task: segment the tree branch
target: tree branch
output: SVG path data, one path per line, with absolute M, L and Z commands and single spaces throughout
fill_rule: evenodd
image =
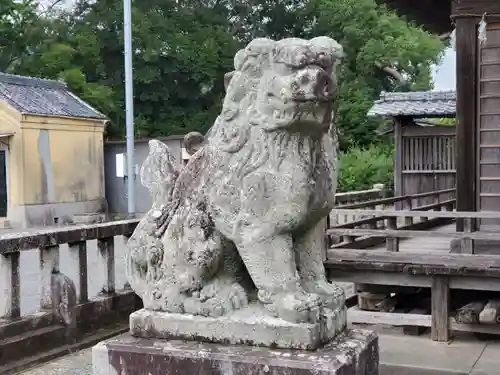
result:
M 445 33 L 441 34 L 437 37 L 442 41 L 445 41 L 449 39 L 450 39 L 452 32 L 447 32 Z
M 387 65 L 386 65 L 379 61 L 375 61 L 375 66 L 386 73 L 390 75 L 398 81 L 402 85 L 407 83 L 406 79 L 395 69 Z
M 55 0 L 45 7 L 45 8 L 42 13 L 40 14 L 45 15 L 52 11 L 57 5 L 63 1 L 64 0 Z

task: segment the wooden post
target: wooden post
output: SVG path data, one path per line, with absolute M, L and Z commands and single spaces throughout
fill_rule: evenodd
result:
M 431 336 L 433 341 L 449 341 L 449 279 L 445 276 L 433 276 L 432 280 L 431 295 Z
M 110 238 L 98 239 L 98 257 L 99 255 L 101 265 L 104 269 L 104 281 L 102 289 L 102 292 L 106 294 L 110 294 L 115 292 L 115 270 L 114 247 L 114 237 L 108 237 Z
M 76 284 L 75 286 L 77 291 L 78 303 L 83 303 L 88 301 L 88 277 L 87 254 L 87 248 L 86 241 L 80 241 L 72 244 L 68 244 L 70 252 L 71 266 L 71 270 L 77 270 L 78 273 L 74 279 Z
M 474 240 L 465 238 L 461 240 L 461 253 L 464 254 L 474 254 Z M 474 219 L 472 218 L 466 218 L 465 220 L 464 218 L 464 223 L 463 232 L 466 233 L 471 233 L 475 231 L 474 224 Z
M 406 200 L 406 209 L 410 211 L 413 209 L 412 204 L 413 202 L 411 196 L 409 196 Z M 405 226 L 409 226 L 413 224 L 413 217 L 405 217 L 404 220 L 404 224 Z
M 325 253 L 324 258 L 326 261 L 326 252 L 333 244 L 333 242 L 330 235 L 327 234 L 325 230 L 324 237 L 325 235 Z M 326 230 L 330 229 L 331 226 L 330 221 L 331 223 L 330 216 L 330 212 L 327 217 L 325 219 L 325 226 Z
M 400 118 L 395 118 L 394 121 L 395 156 L 394 186 L 395 190 L 394 194 L 396 197 L 404 195 L 403 188 L 403 177 L 402 173 L 403 167 L 403 158 L 402 127 L 402 123 Z M 401 210 L 402 206 L 402 202 L 395 202 L 395 210 Z
M 387 251 L 394 252 L 398 252 L 399 250 L 399 238 L 395 237 L 387 237 L 386 240 L 386 247 Z M 388 229 L 396 230 L 397 228 L 397 218 L 392 217 L 387 220 L 388 222 Z
M 20 317 L 20 275 L 19 264 L 20 252 L 13 252 L 15 253 L 1 254 L 0 257 L 0 318 L 16 318 Z
M 40 248 L 40 260 L 41 282 L 41 290 L 40 305 L 41 309 L 52 309 L 52 272 L 59 272 L 59 247 L 57 244 L 56 246 L 52 246 Z
M 379 190 L 379 199 L 384 199 L 386 196 L 385 185 L 383 184 L 374 184 L 372 189 Z M 374 207 L 375 210 L 384 210 L 384 206 L 383 205 L 379 205 Z M 385 220 L 382 220 L 380 225 L 381 225 L 380 229 L 384 229 L 385 227 Z
M 457 117 L 456 136 L 456 185 L 457 211 L 476 211 L 476 193 L 475 188 L 476 178 L 476 147 L 477 109 L 477 21 L 476 17 L 458 17 L 456 21 L 456 59 L 457 63 L 456 70 L 457 99 L 456 104 Z M 457 220 L 457 231 L 462 231 L 464 226 L 463 220 Z
M 327 227 L 328 229 L 334 227 L 339 224 L 339 219 L 338 215 L 332 212 L 330 212 L 328 216 L 328 223 Z M 328 236 L 328 246 L 330 247 L 340 242 L 340 236 L 336 235 L 335 236 L 329 235 Z
M 441 201 L 440 193 L 438 191 L 435 195 L 434 203 L 438 206 L 434 208 L 434 211 L 441 211 L 441 206 L 439 206 L 439 204 Z
M 326 220 L 322 220 L 320 224 L 318 224 L 318 228 L 316 229 L 317 235 L 319 238 L 319 245 L 321 246 L 322 250 L 322 260 L 324 263 L 327 259 L 327 250 L 329 246 L 329 238 L 326 238 L 325 233 L 326 235 L 326 231 L 328 228 L 328 220 L 324 219 Z

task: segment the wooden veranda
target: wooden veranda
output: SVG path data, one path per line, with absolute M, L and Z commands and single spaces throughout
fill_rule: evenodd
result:
M 395 124 L 396 156 L 395 197 L 337 206 L 332 216 L 350 218 L 341 222 L 334 220 L 327 231 L 328 248 L 325 263 L 332 280 L 356 283 L 358 306 L 350 306 L 348 317 L 354 323 L 378 323 L 401 326 L 413 333 L 430 326 L 433 341 L 447 341 L 455 330 L 500 335 L 500 183 L 500 0 L 446 0 L 435 2 L 430 6 L 404 0 L 380 0 L 436 33 L 456 31 L 457 83 L 456 92 L 401 93 L 384 94 L 374 115 L 384 115 L 393 119 Z M 414 134 L 423 130 L 415 126 L 418 121 L 427 118 L 452 116 L 457 118 L 456 128 L 448 128 L 448 134 L 430 135 L 441 130 L 426 128 L 427 136 Z M 436 155 L 419 161 L 416 174 L 414 156 L 423 157 L 421 150 L 426 147 Z M 436 193 L 432 202 L 422 202 L 423 190 L 431 189 Z M 410 183 L 405 178 L 412 175 L 419 181 Z M 382 113 L 385 106 L 393 107 L 386 113 Z M 479 33 L 486 24 L 485 35 Z M 447 190 L 455 188 L 455 195 Z
M 374 210 L 373 207 L 389 203 L 386 199 L 347 206 L 340 206 L 334 211 L 334 215 L 346 215 L 357 218 L 349 223 L 333 226 L 327 230 L 327 238 L 342 236 L 343 240 L 328 247 L 326 264 L 331 280 L 357 284 L 358 296 L 370 299 L 362 304 L 360 299 L 357 306 L 350 307 L 348 316 L 352 323 L 386 324 L 396 326 L 431 327 L 432 340 L 449 341 L 451 331 L 463 331 L 494 334 L 500 334 L 500 254 L 497 247 L 483 247 L 481 241 L 500 243 L 500 234 L 496 232 L 474 231 L 472 227 L 473 219 L 500 219 L 500 212 L 462 212 L 452 211 L 456 200 L 449 200 L 410 210 Z M 457 232 L 455 222 L 458 218 L 465 220 L 466 232 Z M 408 201 L 415 197 L 393 197 L 393 204 L 402 199 Z M 450 193 L 446 190 L 440 193 Z

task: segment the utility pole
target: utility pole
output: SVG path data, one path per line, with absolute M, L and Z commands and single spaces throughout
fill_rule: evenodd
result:
M 133 85 L 133 63 L 132 40 L 132 14 L 131 0 L 123 0 L 124 16 L 124 40 L 125 86 L 125 98 L 126 120 L 126 141 L 127 163 L 127 168 L 128 184 L 127 188 L 128 194 L 128 213 L 131 218 L 135 217 L 135 179 L 134 156 L 134 130 Z

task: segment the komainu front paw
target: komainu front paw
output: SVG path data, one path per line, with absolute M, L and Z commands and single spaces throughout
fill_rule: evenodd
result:
M 312 293 L 319 295 L 322 301 L 324 307 L 334 310 L 341 308 L 345 305 L 345 292 L 343 288 L 337 285 L 330 283 L 323 279 L 324 280 L 319 280 L 304 282 L 304 288 L 307 292 Z
M 314 323 L 319 321 L 322 303 L 322 299 L 316 294 L 299 291 L 288 293 L 282 293 L 264 296 L 266 294 L 259 290 L 259 298 L 273 314 L 282 319 L 294 323 Z
M 244 307 L 248 304 L 248 295 L 244 288 L 236 282 L 224 279 L 215 279 L 204 287 L 199 293 L 193 293 L 192 297 L 188 298 L 184 303 L 184 307 L 185 313 L 189 314 L 215 317 L 219 317 L 224 315 L 228 315 L 235 311 Z

